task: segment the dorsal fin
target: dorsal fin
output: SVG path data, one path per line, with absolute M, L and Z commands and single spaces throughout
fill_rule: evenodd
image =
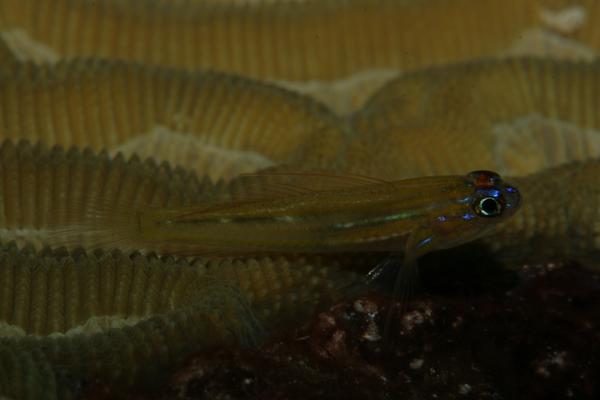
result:
M 389 184 L 389 182 L 359 175 L 341 174 L 324 171 L 292 171 L 277 169 L 270 169 L 254 173 L 241 175 L 231 182 L 227 189 L 231 200 L 238 201 L 264 200 L 268 199 L 304 195 L 319 192 L 343 190 L 364 186 L 382 184 Z

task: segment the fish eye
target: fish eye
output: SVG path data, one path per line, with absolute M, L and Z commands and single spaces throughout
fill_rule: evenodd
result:
M 482 197 L 475 205 L 475 212 L 479 215 L 485 217 L 493 217 L 498 216 L 502 213 L 503 209 L 503 205 L 497 198 L 493 197 Z

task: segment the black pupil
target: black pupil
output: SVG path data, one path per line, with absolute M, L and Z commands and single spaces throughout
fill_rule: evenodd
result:
M 481 212 L 484 216 L 494 216 L 499 214 L 501 210 L 500 204 L 494 197 L 488 197 L 480 200 L 479 205 Z

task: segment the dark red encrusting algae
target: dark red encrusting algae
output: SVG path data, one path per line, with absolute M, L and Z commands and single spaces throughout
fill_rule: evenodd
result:
M 161 393 L 124 395 L 128 398 L 176 399 L 341 399 L 591 399 L 600 397 L 600 274 L 572 266 L 551 265 L 523 267 L 518 273 L 518 283 L 508 289 L 475 291 L 467 295 L 460 290 L 442 295 L 435 285 L 426 286 L 402 312 L 396 303 L 393 307 L 389 334 L 384 341 L 383 327 L 390 304 L 388 297 L 372 294 L 335 305 L 296 331 L 282 335 L 256 350 L 223 350 L 195 355 L 167 380 Z

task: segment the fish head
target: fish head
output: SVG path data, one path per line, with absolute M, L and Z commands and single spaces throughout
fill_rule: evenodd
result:
M 519 207 L 521 202 L 521 196 L 517 188 L 503 181 L 501 177 L 495 172 L 481 170 L 472 172 L 467 175 L 467 179 L 473 187 L 474 191 L 471 197 L 471 207 L 474 214 L 484 220 L 489 219 L 491 223 L 496 223 L 500 220 L 506 219 L 513 215 Z
M 521 201 L 521 196 L 517 188 L 507 183 L 495 172 L 481 170 L 472 172 L 461 179 L 462 183 L 453 185 L 448 192 L 452 192 L 445 202 L 439 202 L 439 206 L 431 216 L 417 235 L 419 242 L 419 247 L 426 247 L 418 250 L 418 254 L 433 250 L 452 247 L 478 239 L 486 235 L 493 227 L 514 215 L 519 208 Z

